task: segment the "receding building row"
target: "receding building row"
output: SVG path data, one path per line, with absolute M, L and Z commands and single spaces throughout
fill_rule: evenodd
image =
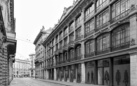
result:
M 115 86 L 129 86 L 136 85 L 137 77 L 136 69 L 137 65 L 137 28 L 137 4 L 136 0 L 77 0 L 73 5 L 65 9 L 63 14 L 60 20 L 54 29 L 44 41 L 42 44 L 45 48 L 45 59 L 42 61 L 45 63 L 44 68 L 44 79 L 56 80 L 61 81 L 72 82 L 92 84 L 110 86 L 114 85 Z

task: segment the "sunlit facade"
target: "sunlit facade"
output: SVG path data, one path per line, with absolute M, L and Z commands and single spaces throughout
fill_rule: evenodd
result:
M 92 84 L 100 86 L 135 86 L 137 83 L 137 26 L 137 0 L 77 0 L 74 5 L 67 8 L 64 12 L 60 20 L 51 33 L 44 42 L 43 44 L 45 47 L 46 52 L 45 53 L 45 59 L 47 63 L 44 69 L 48 72 L 45 76 L 50 80 L 55 80 L 59 81 L 72 82 Z
M 31 61 L 30 63 L 29 59 L 24 60 L 20 59 L 15 59 L 15 63 L 13 65 L 13 72 L 14 78 L 21 78 L 26 77 L 30 77 L 31 71 L 30 72 L 31 65 Z
M 44 75 L 45 71 L 44 70 L 44 65 L 46 64 L 45 61 L 45 57 L 46 59 L 45 54 L 45 49 L 43 45 L 42 44 L 43 42 L 51 31 L 52 30 L 47 30 L 46 32 L 43 26 L 42 28 L 38 34 L 34 41 L 35 47 L 35 78 L 39 78 L 44 79 L 45 78 Z

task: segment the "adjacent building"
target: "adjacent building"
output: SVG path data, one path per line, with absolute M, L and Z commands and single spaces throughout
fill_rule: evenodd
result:
M 30 72 L 30 77 L 35 78 L 35 54 L 31 54 L 29 55 L 30 57 L 30 70 L 31 74 Z
M 15 36 L 16 38 L 15 25 L 14 10 L 14 0 L 0 0 L 0 36 L 1 34 L 0 41 L 0 85 L 2 86 L 6 86 L 10 83 L 13 78 L 13 64 L 15 60 L 16 48 L 16 41 L 17 43 Z
M 136 86 L 137 82 L 137 0 L 76 0 L 73 5 L 69 7 L 64 9 L 64 12 L 60 20 L 54 29 L 44 41 L 43 44 L 45 48 L 45 57 L 44 61 L 46 62 L 44 69 L 47 73 L 43 76 L 48 78 L 46 79 L 61 81 L 72 82 L 92 84 L 99 86 Z
M 31 66 L 31 61 L 30 63 L 29 59 L 24 60 L 20 59 L 15 59 L 15 63 L 13 64 L 14 78 L 25 77 L 30 77 L 30 72 L 31 74 L 30 70 Z
M 51 29 L 50 29 L 46 31 L 45 32 L 45 28 L 43 26 L 42 28 L 35 39 L 34 43 L 35 45 L 35 78 L 40 78 L 44 79 L 45 78 L 44 75 L 45 71 L 44 73 L 44 67 L 46 63 L 45 60 L 45 49 L 43 45 L 42 44 L 43 42 L 51 31 Z

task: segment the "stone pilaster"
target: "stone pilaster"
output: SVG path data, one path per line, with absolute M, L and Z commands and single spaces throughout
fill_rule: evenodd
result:
M 54 68 L 54 80 L 57 80 L 56 72 L 56 68 Z
M 81 83 L 85 83 L 85 64 L 83 63 L 81 63 Z
M 130 86 L 136 86 L 137 84 L 137 53 L 134 53 L 130 54 Z

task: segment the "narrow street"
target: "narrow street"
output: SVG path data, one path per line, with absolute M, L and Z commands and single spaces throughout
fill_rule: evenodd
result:
M 67 85 L 59 84 L 57 83 L 53 83 L 42 81 L 29 78 L 14 78 L 10 85 L 11 86 L 69 86 Z

